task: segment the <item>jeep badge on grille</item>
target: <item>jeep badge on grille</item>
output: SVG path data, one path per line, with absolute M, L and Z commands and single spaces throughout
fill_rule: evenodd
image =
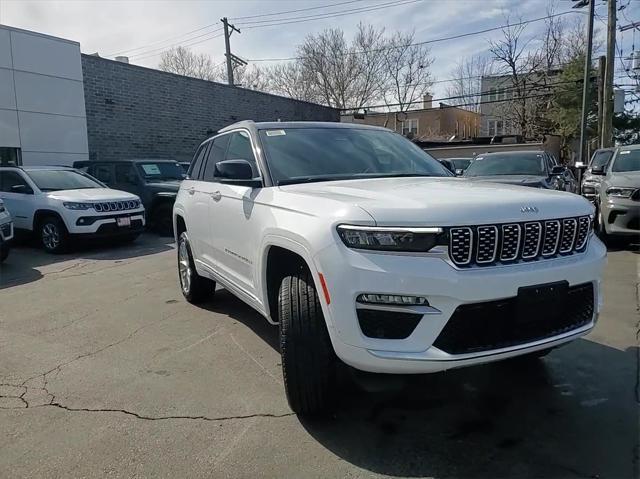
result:
M 539 209 L 535 206 L 524 206 L 522 207 L 521 208 L 521 212 L 524 213 L 538 213 Z

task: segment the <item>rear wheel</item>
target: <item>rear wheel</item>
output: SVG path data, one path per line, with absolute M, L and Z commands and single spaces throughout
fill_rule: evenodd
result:
M 40 242 L 45 250 L 50 253 L 56 254 L 65 252 L 69 244 L 69 235 L 65 225 L 60 218 L 53 216 L 49 216 L 40 221 L 37 230 Z
M 215 292 L 215 282 L 198 274 L 195 268 L 192 252 L 186 232 L 183 232 L 180 236 L 178 243 L 178 268 L 179 278 L 182 294 L 188 302 L 195 304 L 200 303 L 208 299 L 212 298 Z
M 310 272 L 305 268 L 290 276 L 285 277 L 280 286 L 278 297 L 278 311 L 280 330 L 280 347 L 285 390 L 290 407 L 296 413 L 302 415 L 316 415 L 327 411 L 331 404 L 336 385 L 336 358 L 331 343 L 315 286 Z

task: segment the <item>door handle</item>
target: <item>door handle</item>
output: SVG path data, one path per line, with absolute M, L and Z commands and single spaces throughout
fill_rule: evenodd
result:
M 211 193 L 211 198 L 215 201 L 221 201 L 219 200 L 223 197 L 222 196 L 219 190 L 215 192 Z
M 187 189 L 187 191 L 189 194 L 190 195 L 194 195 L 195 193 L 195 188 L 191 188 Z

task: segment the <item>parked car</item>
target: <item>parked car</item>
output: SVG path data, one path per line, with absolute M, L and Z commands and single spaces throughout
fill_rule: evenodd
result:
M 600 237 L 605 241 L 621 237 L 634 238 L 640 238 L 640 145 L 617 147 L 610 161 L 603 166 L 595 165 L 591 167 L 591 174 L 600 178 L 599 186 L 596 200 L 598 216 L 597 227 Z
M 125 241 L 133 241 L 143 229 L 145 222 L 144 208 L 139 198 L 132 194 L 107 188 L 101 183 L 85 173 L 75 169 L 66 167 L 34 167 L 0 167 L 0 195 L 6 207 L 12 213 L 15 229 L 34 234 L 47 252 L 56 253 L 65 251 L 73 237 L 91 238 L 102 237 L 115 237 Z
M 187 179 L 182 183 L 173 209 L 180 288 L 187 301 L 195 303 L 213 298 L 217 282 L 278 326 L 285 389 L 291 409 L 300 414 L 314 414 L 327 409 L 336 390 L 336 367 L 341 363 L 373 373 L 428 373 L 526 355 L 537 356 L 588 333 L 593 328 L 601 303 L 600 281 L 607 250 L 592 233 L 593 205 L 577 194 L 468 181 L 453 177 L 441 164 L 401 135 L 380 127 L 343 123 L 288 122 L 258 123 L 247 121 L 228 126 L 199 146 Z
M 456 175 L 461 176 L 468 167 L 473 160 L 474 159 L 468 158 L 443 158 L 437 160 L 450 171 Z
M 600 182 L 602 178 L 602 175 L 592 174 L 591 170 L 595 167 L 601 167 L 604 169 L 611 159 L 615 151 L 615 148 L 605 148 L 601 149 L 595 150 L 589 162 L 589 164 L 582 178 L 582 186 L 581 191 L 583 196 L 591 201 L 595 201 L 598 194 Z
M 14 232 L 13 231 L 13 224 L 11 216 L 9 212 L 5 207 L 3 202 L 0 198 L 0 263 L 6 260 L 9 254 Z
M 557 160 L 550 154 L 544 151 L 513 151 L 505 152 L 488 153 L 477 156 L 462 176 L 473 181 L 483 181 L 565 191 L 577 193 L 578 189 L 578 184 L 573 174 L 566 166 L 558 164 Z
M 134 159 L 130 160 L 94 161 L 75 162 L 74 167 L 82 169 L 110 187 L 132 193 L 140 197 L 146 210 L 150 225 L 157 231 L 164 234 L 171 234 L 171 211 L 180 183 L 184 178 L 184 171 L 178 162 L 169 160 L 143 159 Z

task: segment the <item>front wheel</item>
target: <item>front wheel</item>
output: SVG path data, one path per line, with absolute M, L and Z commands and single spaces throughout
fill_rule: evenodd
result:
M 180 236 L 178 242 L 178 268 L 179 278 L 182 294 L 189 303 L 195 304 L 200 303 L 207 299 L 210 299 L 215 294 L 215 282 L 198 274 L 195 268 L 192 252 L 186 232 L 183 232 Z
M 311 273 L 305 268 L 290 276 L 285 277 L 280 286 L 278 297 L 278 313 L 280 329 L 280 347 L 285 390 L 290 407 L 296 413 L 302 415 L 316 415 L 327 411 L 331 404 L 336 385 L 336 357 L 329 336 L 317 293 Z
M 63 253 L 68 248 L 69 240 L 69 235 L 65 225 L 60 218 L 53 216 L 48 216 L 39 223 L 38 233 L 41 244 L 46 252 L 56 254 Z

